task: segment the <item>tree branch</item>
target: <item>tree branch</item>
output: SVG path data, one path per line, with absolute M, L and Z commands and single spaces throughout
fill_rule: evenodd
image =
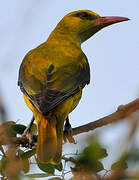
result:
M 72 136 L 73 136 L 77 135 L 81 133 L 87 132 L 103 126 L 120 120 L 126 118 L 128 118 L 130 115 L 138 110 L 139 110 L 139 98 L 137 98 L 137 99 L 133 101 L 128 104 L 124 105 L 120 105 L 117 110 L 117 111 L 105 117 L 90 123 L 74 128 L 73 127 Z M 17 145 L 20 145 L 25 146 L 25 144 L 29 143 L 28 139 L 25 137 L 19 137 L 15 138 L 11 138 L 11 142 Z M 4 142 L 0 140 L 0 145 L 4 145 L 8 144 L 8 142 Z M 36 140 L 37 142 L 37 137 Z M 67 135 L 66 136 L 67 138 Z
M 133 101 L 128 104 L 124 105 L 120 105 L 117 110 L 117 111 L 107 116 L 95 121 L 78 127 L 74 128 L 73 127 L 73 131 L 72 135 L 74 136 L 77 135 L 81 133 L 87 132 L 103 126 L 120 120 L 126 118 L 128 118 L 130 115 L 138 110 L 139 110 L 139 98 L 137 98 L 137 99 Z
M 4 107 L 1 95 L 0 93 L 0 119 L 2 122 L 2 123 L 6 122 L 7 118 L 6 111 L 5 112 L 5 107 Z

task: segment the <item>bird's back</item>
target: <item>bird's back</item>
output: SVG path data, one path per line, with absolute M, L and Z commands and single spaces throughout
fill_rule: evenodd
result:
M 80 48 L 75 46 L 69 45 L 71 44 L 66 45 L 55 43 L 48 43 L 46 42 L 32 50 L 26 55 L 22 63 L 20 68 L 19 79 L 19 83 L 20 87 L 24 94 L 27 94 L 31 98 L 32 102 L 37 105 L 40 111 L 49 111 L 67 98 L 76 93 L 88 83 L 90 78 L 90 72 L 88 63 L 86 58 L 84 54 Z M 46 105 L 48 109 L 42 110 L 41 103 Z M 54 93 L 52 100 L 47 97 Z M 50 101 L 50 104 L 52 104 L 52 107 L 46 103 L 46 101 Z M 41 102 L 36 102 L 39 95 L 40 100 L 37 101 L 41 101 Z M 45 102 L 42 102 L 42 98 L 46 97 L 45 98 Z

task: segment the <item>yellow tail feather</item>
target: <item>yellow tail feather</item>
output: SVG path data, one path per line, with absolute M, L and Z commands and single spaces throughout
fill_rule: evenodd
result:
M 36 119 L 38 127 L 38 132 L 37 149 L 37 156 L 38 162 L 43 163 L 47 163 L 47 162 L 55 164 L 57 164 L 59 163 L 61 159 L 62 149 L 63 131 L 63 124 L 62 127 L 57 127 L 59 126 L 57 120 L 55 116 L 49 116 L 45 117 L 40 113 L 38 111 Z
M 32 111 L 34 115 L 34 117 L 37 123 L 38 132 L 37 149 L 37 154 L 38 162 L 43 163 L 51 163 L 56 164 L 60 163 L 62 154 L 62 149 L 63 133 L 63 129 L 64 121 L 65 117 L 60 116 L 62 117 L 57 118 L 56 114 L 57 114 L 56 112 L 49 115 L 45 117 L 36 109 L 25 95 L 24 96 L 25 102 Z M 58 113 L 61 114 L 61 111 Z
M 38 161 L 40 162 L 57 164 L 60 163 L 62 155 L 62 150 L 63 132 L 63 128 L 64 122 L 66 119 L 68 115 L 77 105 L 81 97 L 82 93 L 82 91 L 79 91 L 76 95 L 72 96 L 62 103 L 58 105 L 55 109 L 50 112 L 50 114 L 44 117 L 32 104 L 26 96 L 24 96 L 25 101 L 28 106 L 32 111 L 37 122 L 38 130 L 37 153 Z

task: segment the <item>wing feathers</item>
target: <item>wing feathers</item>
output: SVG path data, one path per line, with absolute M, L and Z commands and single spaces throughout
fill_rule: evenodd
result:
M 46 81 L 44 86 L 42 90 L 32 94 L 27 94 L 28 91 L 24 89 L 26 87 L 26 83 L 24 87 L 24 85 L 27 81 L 23 83 L 21 78 L 20 77 L 19 83 L 20 87 L 24 94 L 26 94 L 30 100 L 33 105 L 41 112 L 45 115 L 51 111 L 53 109 L 59 104 L 63 102 L 68 98 L 73 95 L 79 92 L 85 85 L 89 83 L 90 79 L 90 71 L 88 62 L 86 57 L 84 55 L 82 59 L 83 60 L 80 60 L 78 64 L 72 64 L 65 66 L 60 66 L 60 68 L 56 68 L 53 64 L 50 65 L 46 73 Z M 29 85 L 31 89 L 31 84 L 27 84 L 28 86 L 29 88 Z M 35 82 L 34 80 L 33 83 Z

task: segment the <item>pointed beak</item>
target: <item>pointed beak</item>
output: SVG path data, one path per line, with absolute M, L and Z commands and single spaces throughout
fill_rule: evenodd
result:
M 104 27 L 117 23 L 130 20 L 129 18 L 123 17 L 117 17 L 114 16 L 110 17 L 101 17 L 97 19 L 96 20 L 96 25 L 100 27 Z

